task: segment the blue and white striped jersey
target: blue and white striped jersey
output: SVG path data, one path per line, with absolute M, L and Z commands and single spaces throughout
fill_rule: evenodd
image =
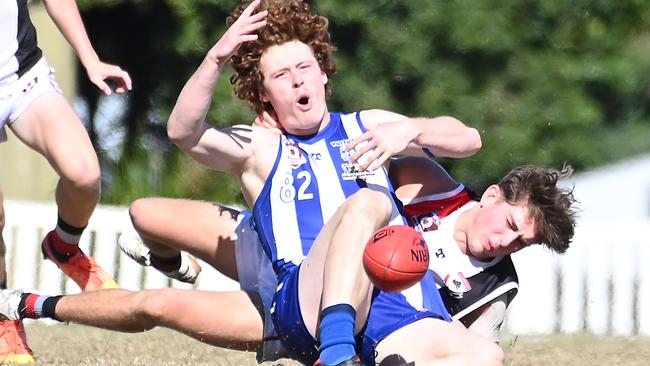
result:
M 395 201 L 394 192 L 385 170 L 381 168 L 371 173 L 358 171 L 358 165 L 351 166 L 348 161 L 353 152 L 346 152 L 345 148 L 350 141 L 365 131 L 358 112 L 353 114 L 330 113 L 330 123 L 316 135 L 309 136 L 283 135 L 274 166 L 252 210 L 256 228 L 265 251 L 271 260 L 276 274 L 281 275 L 286 270 L 301 263 L 324 225 L 347 198 L 362 188 L 366 187 L 384 191 L 393 197 L 393 215 L 390 224 L 404 224 L 405 222 Z

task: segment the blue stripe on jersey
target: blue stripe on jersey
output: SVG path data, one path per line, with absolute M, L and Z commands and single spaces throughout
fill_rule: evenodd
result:
M 313 168 L 309 165 L 303 170 L 295 170 L 292 172 L 296 186 L 298 199 L 294 201 L 295 205 L 295 210 L 299 217 L 298 222 L 298 229 L 301 234 L 301 242 L 302 254 L 305 255 L 309 252 L 311 246 L 324 224 L 324 217 L 320 214 L 323 210 L 321 205 L 320 192 L 318 180 L 311 178 L 315 176 Z M 306 199 L 300 199 L 300 195 L 306 195 L 312 198 Z M 301 151 L 307 155 L 309 154 L 301 148 Z M 300 214 L 302 213 L 310 213 L 308 214 Z

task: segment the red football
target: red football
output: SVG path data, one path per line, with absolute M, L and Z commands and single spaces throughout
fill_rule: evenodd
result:
M 395 292 L 403 290 L 417 283 L 425 274 L 429 265 L 429 252 L 426 243 L 421 234 L 408 226 L 394 225 L 396 226 L 386 226 L 375 232 L 367 243 L 363 255 L 363 261 L 364 269 L 375 286 L 387 292 Z

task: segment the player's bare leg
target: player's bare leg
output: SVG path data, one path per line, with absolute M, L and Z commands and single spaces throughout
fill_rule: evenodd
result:
M 49 92 L 38 97 L 10 126 L 18 138 L 28 146 L 44 156 L 60 177 L 55 194 L 59 218 L 56 229 L 49 233 L 44 241 L 44 250 L 49 258 L 53 261 L 84 290 L 91 290 L 104 287 L 113 287 L 117 286 L 110 276 L 97 266 L 93 259 L 85 256 L 78 248 L 79 239 L 98 201 L 100 193 L 100 174 L 98 161 L 89 138 L 82 123 L 63 96 L 56 92 Z
M 238 224 L 237 219 L 239 211 L 209 202 L 179 199 L 153 198 L 145 198 L 137 200 L 131 204 L 130 209 L 132 223 L 144 243 L 150 250 L 152 258 L 159 258 L 163 261 L 172 262 L 175 257 L 179 261 L 181 250 L 205 261 L 222 273 L 237 281 L 237 272 L 235 258 L 235 243 L 236 237 L 235 230 Z
M 32 350 L 28 347 L 24 327 L 21 320 L 5 320 L 0 322 L 0 363 L 26 364 L 35 362 L 33 356 Z M 3 232 L 5 225 L 5 219 L 3 195 L 0 189 L 0 289 L 6 289 L 7 283 L 6 260 L 6 245 L 4 241 Z
M 162 326 L 176 330 L 203 342 L 217 346 L 245 350 L 255 350 L 261 343 L 263 334 L 261 314 L 246 293 L 242 291 L 228 292 L 216 292 L 167 288 L 134 292 L 121 289 L 107 289 L 79 294 L 59 297 L 49 297 L 7 290 L 0 291 L 0 312 L 7 318 L 44 317 L 54 317 L 58 320 L 123 332 L 143 332 L 157 326 Z
M 82 123 L 65 99 L 61 94 L 53 92 L 43 95 L 34 101 L 30 106 L 15 122 L 10 125 L 15 134 L 27 145 L 44 156 L 60 176 L 56 191 L 56 200 L 60 216 L 69 224 L 78 227 L 85 227 L 98 201 L 100 193 L 100 173 L 98 161 L 89 138 Z
M 380 342 L 376 348 L 378 364 L 383 366 L 402 365 L 413 362 L 417 365 L 473 366 L 498 366 L 503 364 L 503 351 L 493 342 L 467 329 L 461 324 L 457 322 L 450 323 L 434 318 L 424 318 L 399 329 Z
M 353 336 L 358 333 L 366 322 L 372 291 L 372 285 L 363 268 L 362 261 L 363 248 L 374 231 L 383 226 L 389 221 L 392 206 L 389 197 L 383 193 L 367 189 L 362 189 L 347 200 L 324 226 L 300 268 L 299 281 L 300 290 L 299 298 L 303 319 L 311 335 L 317 335 L 317 326 L 320 313 L 322 319 L 335 312 L 342 312 L 346 323 L 346 336 Z M 321 325 L 320 337 L 321 345 L 328 344 L 328 335 L 323 333 L 323 325 Z M 334 358 L 346 358 L 341 354 L 351 352 L 354 357 L 354 347 L 350 352 L 349 347 L 343 346 L 349 349 Z M 323 320 L 331 330 L 340 325 L 330 326 L 328 320 Z M 348 329 L 351 320 L 354 320 L 354 329 Z M 333 315 L 340 318 L 339 314 Z M 339 362 L 328 362 L 334 364 Z

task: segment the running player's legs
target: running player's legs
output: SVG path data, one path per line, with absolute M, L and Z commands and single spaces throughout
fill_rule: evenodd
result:
M 119 289 L 102 290 L 63 297 L 56 305 L 56 315 L 58 319 L 101 328 L 126 332 L 140 332 L 151 329 L 156 326 L 162 326 L 176 330 L 203 342 L 217 346 L 246 350 L 254 350 L 260 346 L 263 334 L 262 321 L 260 313 L 247 294 L 241 291 L 231 292 L 217 292 L 193 290 L 184 290 L 168 288 L 135 292 Z
M 113 288 L 117 286 L 111 276 L 98 266 L 94 259 L 86 256 L 78 247 L 81 236 L 98 201 L 100 193 L 100 174 L 98 160 L 84 126 L 63 96 L 54 79 L 54 72 L 43 58 L 17 80 L 12 86 L 12 98 L 7 120 L 15 135 L 28 146 L 45 157 L 59 176 L 55 194 L 58 211 L 58 217 L 56 227 L 46 235 L 42 243 L 43 254 L 55 264 L 85 291 L 101 288 Z
M 82 228 L 86 226 L 99 198 L 100 190 L 100 173 L 98 160 L 86 131 L 82 123 L 63 96 L 56 92 L 47 92 L 35 99 L 27 108 L 10 126 L 18 138 L 31 148 L 45 156 L 60 177 L 56 190 L 56 200 L 61 218 L 67 223 L 75 227 Z
M 387 365 L 402 365 L 408 362 L 413 362 L 417 365 L 456 365 L 460 366 L 485 365 L 503 365 L 503 352 L 497 345 L 465 328 L 462 324 L 455 322 L 450 323 L 439 319 L 429 317 L 418 320 L 397 330 L 382 340 L 376 347 L 376 359 L 378 364 Z
M 237 280 L 237 274 L 234 245 L 236 238 L 235 230 L 238 224 L 237 219 L 239 211 L 208 202 L 178 199 L 154 198 L 137 199 L 130 207 L 131 218 L 134 226 L 153 254 L 163 257 L 170 257 L 176 255 L 181 251 L 185 251 L 205 261 L 230 278 Z

